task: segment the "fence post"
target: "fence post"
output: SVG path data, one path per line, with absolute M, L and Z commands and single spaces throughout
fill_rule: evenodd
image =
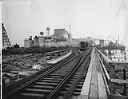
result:
M 114 66 L 111 62 L 110 65 L 110 77 L 114 79 L 115 77 L 115 64 Z M 111 85 L 110 89 L 111 93 L 113 93 L 114 95 L 115 91 L 115 84 L 110 82 L 110 87 Z
M 127 90 L 126 83 L 124 83 L 123 95 L 127 96 L 125 95 L 127 95 Z M 123 69 L 123 79 L 126 80 L 126 69 Z

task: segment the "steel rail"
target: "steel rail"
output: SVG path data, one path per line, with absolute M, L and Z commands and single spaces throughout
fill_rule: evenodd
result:
M 58 91 L 61 90 L 61 89 L 72 76 L 75 72 L 81 65 L 85 59 L 85 55 L 83 59 L 82 55 L 83 54 L 81 54 L 78 61 L 74 67 L 72 69 L 64 78 L 56 87 L 46 98 L 47 99 L 55 99 L 52 97 L 55 97 Z M 90 48 L 88 52 L 86 51 L 86 54 L 89 53 L 90 50 Z M 86 56 L 87 58 L 87 55 Z M 68 98 L 67 97 L 67 99 L 68 99 Z
M 52 72 L 57 69 L 63 66 L 64 65 L 65 65 L 77 57 L 78 57 L 78 55 L 74 57 L 74 56 L 73 54 L 71 58 L 71 56 L 66 59 L 66 60 L 61 62 L 55 66 L 54 66 L 51 68 L 50 68 L 37 76 L 32 79 L 31 79 L 20 86 L 16 88 L 13 90 L 12 90 L 9 92 L 3 95 L 3 99 L 5 99 L 10 98 L 8 97 L 16 93 L 27 86 L 41 78 Z M 75 54 L 75 53 L 74 52 L 74 54 Z M 60 67 L 60 65 L 61 65 L 61 66 Z
M 99 54 L 97 49 L 98 57 L 98 59 L 100 64 L 103 77 L 106 88 L 107 94 L 109 97 L 110 93 L 110 92 L 108 84 L 110 81 L 110 77 L 104 65 L 100 56 L 100 52 Z
M 80 69 L 80 72 L 77 77 L 73 82 L 70 87 L 66 93 L 63 97 L 62 99 L 70 99 L 77 85 L 80 80 L 82 75 L 84 72 L 84 70 L 87 70 L 88 66 L 87 68 L 87 64 L 89 66 L 87 62 L 89 61 L 89 56 L 87 60 L 86 58 L 86 63 L 84 67 L 83 65 Z
M 55 87 L 57 88 L 53 88 L 55 89 L 45 98 L 48 99 L 52 99 L 53 95 L 54 97 L 57 92 L 58 91 L 59 91 L 69 78 L 70 76 L 71 78 L 71 76 L 74 71 L 76 67 L 79 63 L 81 59 L 81 56 L 80 56 L 77 63 L 76 64 L 69 73 L 67 73 L 63 80 Z

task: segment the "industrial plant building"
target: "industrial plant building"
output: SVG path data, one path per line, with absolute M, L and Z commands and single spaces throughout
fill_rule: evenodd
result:
M 80 45 L 79 41 L 75 40 L 72 40 L 71 35 L 64 29 L 54 29 L 54 35 L 50 36 L 45 36 L 43 35 L 39 36 L 35 36 L 33 40 L 31 35 L 30 38 L 24 40 L 24 46 L 25 48 L 34 47 L 58 47 L 62 46 L 65 47 L 66 46 L 79 47 Z

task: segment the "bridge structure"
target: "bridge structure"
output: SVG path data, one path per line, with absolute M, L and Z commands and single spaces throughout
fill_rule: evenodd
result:
M 3 92 L 4 94 L 4 98 L 2 99 L 18 99 L 16 98 L 23 99 L 71 99 L 128 99 L 126 85 L 128 84 L 128 80 L 122 80 L 113 78 L 114 72 L 114 67 L 111 63 L 109 59 L 99 50 L 97 48 L 93 47 L 90 51 L 89 48 L 86 53 L 79 52 L 75 52 L 77 56 L 76 57 L 78 58 L 73 58 L 73 60 L 72 61 L 70 56 L 69 60 L 68 57 L 63 64 L 60 62 L 54 67 L 57 69 L 57 65 L 59 68 L 59 63 L 61 67 L 63 65 L 68 61 L 69 61 L 69 65 L 66 65 L 56 71 L 56 70 L 52 70 L 54 71 L 46 75 L 47 76 L 41 76 L 45 74 L 40 73 L 42 74 L 37 77 L 38 74 L 35 74 L 36 78 L 31 80 L 32 79 L 26 79 L 24 82 L 26 83 L 21 85 L 21 81 L 20 83 L 12 87 L 14 88 L 11 90 L 12 86 L 10 86 L 10 89 L 8 88 L 5 90 L 9 89 L 10 91 L 11 92 Z M 115 92 L 114 87 L 115 82 L 116 83 L 120 83 L 124 84 L 123 95 L 118 92 Z M 70 71 L 70 66 L 75 66 L 71 71 L 71 75 L 69 71 Z M 87 59 L 85 61 L 85 55 Z M 44 73 L 48 71 L 46 69 Z M 79 55 L 80 53 L 81 57 Z M 79 59 L 80 61 L 77 60 Z M 50 67 L 49 70 L 50 72 Z M 64 80 L 63 78 L 64 75 Z M 14 87 L 16 86 L 17 88 Z
M 128 98 L 127 94 L 128 95 L 126 91 L 128 90 L 124 88 L 125 93 L 124 91 L 125 96 L 120 94 L 121 93 L 115 92 L 114 91 L 116 90 L 112 89 L 115 87 L 113 87 L 115 83 L 120 83 L 125 85 L 125 87 L 127 83 L 128 85 L 128 80 L 116 79 L 112 78 L 113 76 L 113 71 L 114 73 L 113 66 L 118 64 L 122 65 L 123 63 L 123 66 L 128 66 L 128 62 L 122 63 L 113 62 L 109 59 L 99 50 L 95 48 L 94 47 L 91 55 L 91 59 L 87 74 L 85 81 L 82 88 L 81 93 L 77 99 L 128 99 Z M 107 69 L 109 68 L 110 72 L 108 73 Z

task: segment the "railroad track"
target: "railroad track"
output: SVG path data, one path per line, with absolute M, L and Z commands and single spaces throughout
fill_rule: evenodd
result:
M 80 53 L 79 52 L 75 50 L 76 51 L 73 50 L 72 54 L 68 57 L 61 61 L 56 64 L 53 64 L 56 66 L 51 65 L 43 70 L 40 71 L 26 78 L 24 78 L 24 79 L 13 84 L 8 86 L 3 86 L 2 88 L 2 92 L 3 98 L 6 98 L 13 94 L 15 94 L 15 93 L 23 88 L 28 85 L 40 78 L 42 75 L 47 74 L 45 73 L 49 71 L 47 70 L 51 71 L 49 70 L 53 71 L 50 69 L 54 69 L 53 70 L 62 66 L 60 66 L 61 64 L 63 66 L 64 65 L 71 61 L 75 58 L 79 56 Z
M 66 85 L 63 87 L 59 93 L 60 95 L 57 96 L 57 99 L 71 99 L 72 97 L 72 99 L 76 98 L 80 95 L 82 87 L 86 77 L 86 75 L 90 61 L 90 57 L 86 57 L 86 59 L 82 61 L 82 63 L 78 65 L 77 70 L 73 73 L 75 74 L 71 74 L 73 75 L 71 76 L 69 81 L 67 81 Z M 54 98 L 56 99 L 56 97 Z
M 88 66 L 90 58 L 89 56 L 91 52 L 91 48 L 84 53 L 76 56 L 75 58 L 69 59 L 62 64 L 62 63 L 57 66 L 50 68 L 41 74 L 29 81 L 15 89 L 11 90 L 11 91 L 4 94 L 3 99 L 42 99 L 69 99 L 74 95 L 79 95 L 75 93 L 79 92 L 80 95 L 80 91 L 82 87 L 82 82 L 83 84 L 86 74 L 86 73 Z M 86 64 L 87 66 L 85 66 Z M 78 55 L 78 52 L 77 53 Z

